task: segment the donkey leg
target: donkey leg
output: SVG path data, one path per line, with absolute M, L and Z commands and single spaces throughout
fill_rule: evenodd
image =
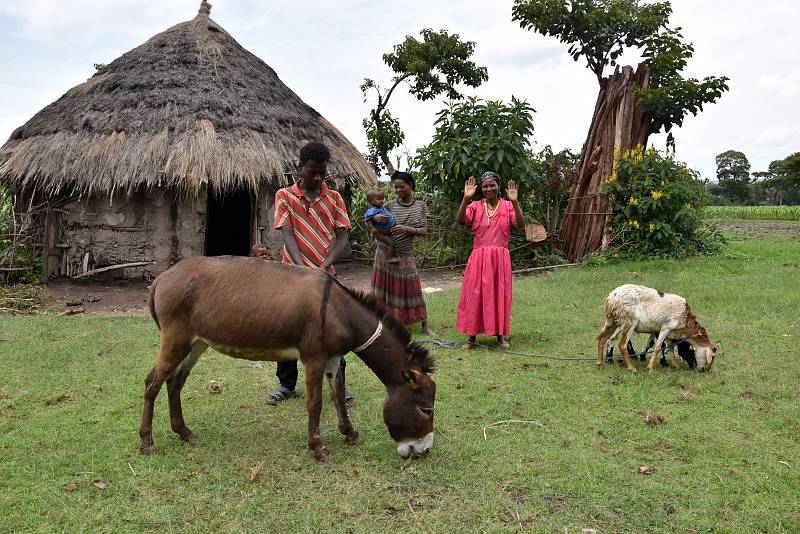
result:
M 167 388 L 169 401 L 171 429 L 179 435 L 181 440 L 189 442 L 193 436 L 191 430 L 186 426 L 182 412 L 181 398 L 180 397 L 181 391 L 190 372 L 208 346 L 204 341 L 197 340 L 193 344 L 190 352 L 167 379 Z
M 353 444 L 361 443 L 360 435 L 354 428 L 349 418 L 345 397 L 344 386 L 339 368 L 339 362 L 340 358 L 334 357 L 329 360 L 325 369 L 325 375 L 327 379 L 331 390 L 333 400 L 337 411 L 338 425 L 339 431 L 344 435 L 347 442 Z
M 152 437 L 152 423 L 155 400 L 164 381 L 173 373 L 175 369 L 190 351 L 191 347 L 187 340 L 174 340 L 166 331 L 162 329 L 160 353 L 155 365 L 148 374 L 145 379 L 144 405 L 142 419 L 139 433 L 141 442 L 140 447 L 140 453 L 147 453 L 153 451 L 154 443 Z
M 315 459 L 320 460 L 325 460 L 330 454 L 328 449 L 321 439 L 319 426 L 322 404 L 322 379 L 327 361 L 303 363 L 306 377 L 306 400 L 308 416 L 308 427 L 307 442 L 308 446 L 314 453 Z
M 160 384 L 156 384 L 155 378 L 156 376 L 156 369 L 154 366 L 146 376 L 145 381 L 144 405 L 142 419 L 139 431 L 140 439 L 140 453 L 144 454 L 152 451 L 154 447 L 154 443 L 152 437 L 152 423 L 154 407 L 154 402 L 160 388 Z

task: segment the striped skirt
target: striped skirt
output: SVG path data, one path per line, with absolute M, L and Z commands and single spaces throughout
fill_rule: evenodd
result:
M 388 262 L 388 250 L 382 246 L 378 246 L 376 250 L 371 282 L 372 292 L 375 298 L 383 302 L 388 313 L 404 324 L 410 324 L 424 321 L 428 318 L 417 269 L 412 255 L 398 255 L 399 262 L 393 263 Z

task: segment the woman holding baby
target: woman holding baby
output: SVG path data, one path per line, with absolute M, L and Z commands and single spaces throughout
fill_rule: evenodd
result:
M 415 237 L 427 235 L 427 207 L 424 201 L 414 198 L 415 181 L 410 173 L 397 171 L 391 176 L 396 198 L 383 206 L 394 216 L 395 223 L 388 231 L 375 228 L 378 225 L 384 225 L 389 222 L 390 217 L 384 214 L 377 213 L 373 216 L 371 225 L 373 233 L 378 241 L 373 268 L 371 286 L 373 295 L 385 304 L 387 312 L 404 324 L 421 323 L 423 332 L 428 335 L 435 335 L 428 326 L 427 313 L 418 272 L 412 254 Z

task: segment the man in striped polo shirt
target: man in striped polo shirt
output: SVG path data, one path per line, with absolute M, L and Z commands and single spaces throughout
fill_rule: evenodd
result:
M 327 165 L 331 154 L 324 144 L 310 141 L 300 150 L 298 171 L 295 185 L 278 190 L 275 199 L 275 228 L 280 229 L 284 245 L 282 257 L 284 263 L 322 269 L 335 274 L 333 264 L 345 248 L 348 241 L 348 231 L 351 225 L 343 199 L 338 192 L 327 187 L 323 182 L 327 174 Z M 278 362 L 276 374 L 281 384 L 268 396 L 267 404 L 276 405 L 288 398 L 293 397 L 298 377 L 297 361 Z M 355 398 L 345 389 L 345 397 L 348 405 L 353 405 Z M 344 384 L 345 368 L 345 359 L 340 359 L 340 371 Z

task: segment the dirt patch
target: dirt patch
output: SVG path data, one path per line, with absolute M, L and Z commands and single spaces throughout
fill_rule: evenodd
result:
M 55 279 L 48 283 L 50 298 L 47 303 L 47 308 L 60 313 L 68 313 L 72 310 L 83 309 L 85 314 L 102 314 L 127 313 L 138 314 L 147 313 L 147 289 L 150 283 L 143 281 L 119 281 L 112 283 L 100 283 L 91 281 Z M 419 272 L 423 290 L 426 294 L 444 290 L 460 288 L 463 273 L 462 269 L 427 269 Z M 360 291 L 369 292 L 371 279 L 372 265 L 363 262 L 349 261 L 336 266 L 338 279 L 345 285 Z
M 436 292 L 442 290 L 460 288 L 463 275 L 463 269 L 441 268 L 443 269 L 423 269 L 418 272 L 424 293 Z M 372 269 L 372 264 L 353 261 L 336 265 L 337 276 L 342 283 L 351 288 L 368 292 L 370 289 Z
M 65 279 L 56 279 L 50 281 L 47 286 L 51 296 L 47 304 L 48 308 L 58 312 L 68 312 L 72 309 L 83 309 L 86 314 L 99 313 L 145 313 L 147 306 L 147 288 L 150 283 L 143 281 L 119 281 L 112 283 L 103 283 Z
M 761 235 L 779 233 L 791 235 L 795 237 L 800 237 L 800 221 L 780 221 L 758 220 L 739 220 L 717 219 L 710 220 L 721 230 L 744 234 Z

